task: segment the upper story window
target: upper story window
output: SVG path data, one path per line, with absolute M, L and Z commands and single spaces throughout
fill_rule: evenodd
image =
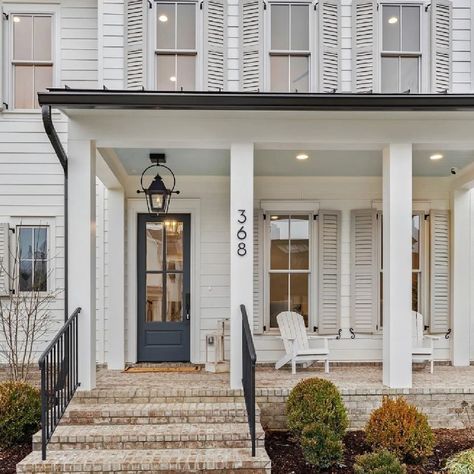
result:
M 403 92 L 418 93 L 421 89 L 422 50 L 421 39 L 421 5 L 382 5 L 382 40 L 381 63 L 381 93 L 399 93 Z
M 270 34 L 269 43 L 270 79 L 270 90 L 278 92 L 307 92 L 310 88 L 310 63 L 311 59 L 310 40 L 309 4 L 295 4 L 273 3 L 270 6 Z
M 196 2 L 173 2 L 167 3 L 157 2 L 155 10 L 156 14 L 155 21 L 156 26 L 155 45 L 155 82 L 158 90 L 172 91 L 179 90 L 191 91 L 196 89 L 197 53 Z

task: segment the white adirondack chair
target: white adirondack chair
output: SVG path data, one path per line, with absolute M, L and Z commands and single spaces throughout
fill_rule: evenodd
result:
M 295 312 L 286 311 L 277 314 L 277 320 L 286 353 L 275 365 L 275 369 L 279 369 L 291 361 L 292 365 L 292 374 L 296 374 L 296 362 L 319 361 L 324 361 L 325 367 L 325 372 L 329 374 L 329 353 L 328 340 L 331 337 L 319 336 L 308 336 L 302 315 Z M 323 341 L 323 346 L 318 348 L 309 348 L 309 339 L 317 339 Z
M 423 317 L 420 313 L 413 311 L 412 313 L 413 317 L 412 326 L 412 342 L 413 340 L 412 353 L 413 361 L 418 362 L 430 361 L 430 373 L 432 374 L 434 370 L 434 341 L 441 338 L 437 336 L 427 335 L 424 334 L 424 324 Z

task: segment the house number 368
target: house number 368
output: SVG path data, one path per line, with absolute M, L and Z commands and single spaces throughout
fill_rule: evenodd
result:
M 242 209 L 238 209 L 239 217 L 237 221 L 241 225 L 237 232 L 237 238 L 240 242 L 238 243 L 237 250 L 237 254 L 240 256 L 245 256 L 247 253 L 246 245 L 245 241 L 247 237 L 247 233 L 244 226 L 247 220 L 246 210 Z

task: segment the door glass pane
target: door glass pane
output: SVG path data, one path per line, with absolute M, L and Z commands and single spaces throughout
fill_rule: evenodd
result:
M 31 291 L 32 287 L 32 260 L 20 260 L 19 267 L 19 287 L 20 291 Z
M 271 56 L 270 60 L 271 72 L 271 90 L 275 92 L 288 92 L 288 90 L 289 58 L 288 56 Z
M 419 58 L 401 58 L 401 86 L 400 91 L 403 92 L 408 90 L 412 93 L 417 93 L 419 90 Z
M 163 268 L 163 223 L 147 222 L 146 225 L 146 271 L 161 271 Z
M 271 216 L 270 231 L 271 244 L 270 251 L 270 269 L 289 269 L 289 216 Z
M 15 15 L 13 25 L 13 60 L 33 60 L 33 16 Z
M 309 9 L 307 5 L 292 5 L 291 10 L 291 41 L 290 50 L 309 50 Z
M 399 59 L 390 57 L 383 57 L 381 62 L 382 66 L 382 83 L 381 85 L 383 93 L 394 93 L 399 92 L 398 81 L 399 74 L 398 71 L 398 67 Z
M 289 50 L 289 5 L 271 5 L 271 50 Z
M 195 90 L 195 56 L 179 55 L 177 58 L 177 90 L 191 91 Z
M 163 320 L 162 314 L 163 306 L 163 279 L 161 274 L 146 274 L 146 312 L 145 314 L 146 322 L 162 322 Z
M 412 218 L 412 267 L 415 271 L 415 269 L 420 269 L 420 215 L 414 215 Z
M 309 269 L 309 223 L 308 216 L 291 216 L 290 232 L 291 238 L 290 269 Z
M 33 92 L 34 86 L 34 66 L 17 66 L 14 67 L 14 107 L 18 109 L 30 109 L 34 108 L 34 96 Z
M 308 301 L 308 282 L 309 274 L 290 274 L 290 310 L 298 313 L 302 315 L 304 319 L 306 327 L 308 327 L 308 313 L 309 306 Z
M 163 4 L 157 2 L 157 42 L 157 49 L 164 49 L 166 50 L 175 49 L 176 46 L 175 41 L 175 4 Z
M 176 82 L 177 81 L 175 67 L 176 55 L 163 55 L 159 54 L 157 57 L 157 71 L 156 75 L 157 79 L 157 89 L 163 91 L 170 91 L 175 90 Z
M 382 28 L 383 32 L 383 45 L 382 47 L 384 51 L 400 51 L 400 8 L 397 6 L 383 6 L 383 13 L 382 18 L 383 24 Z
M 309 57 L 292 56 L 290 59 L 291 68 L 290 73 L 290 92 L 298 91 L 299 92 L 307 92 L 309 88 L 308 86 L 309 80 Z
M 35 107 L 39 107 L 37 96 L 37 91 L 45 91 L 49 87 L 53 86 L 52 79 L 52 66 L 34 66 L 34 78 L 35 82 L 34 87 L 35 93 L 34 95 Z
M 195 4 L 177 4 L 177 49 L 195 49 L 195 39 L 196 35 L 195 24 Z
M 47 228 L 36 228 L 34 231 L 34 235 L 35 257 L 37 259 L 43 259 L 41 260 L 47 259 Z
M 270 274 L 270 328 L 278 328 L 277 319 L 277 315 L 283 311 L 288 311 L 288 274 Z
M 420 309 L 420 273 L 418 272 L 412 272 L 412 311 L 421 312 Z
M 33 254 L 33 250 L 32 246 L 33 240 L 32 235 L 33 229 L 29 228 L 25 228 L 21 227 L 19 230 L 19 259 L 28 259 L 32 258 Z
M 183 317 L 183 274 L 180 273 L 176 274 L 167 274 L 166 299 L 166 321 L 173 322 L 182 321 Z
M 38 16 L 34 18 L 34 59 L 38 61 L 51 61 L 51 42 L 52 38 L 51 29 L 51 17 L 45 16 Z
M 402 6 L 402 51 L 420 51 L 420 8 L 417 6 Z
M 183 271 L 183 222 L 171 219 L 164 221 L 166 232 L 166 249 L 167 271 Z

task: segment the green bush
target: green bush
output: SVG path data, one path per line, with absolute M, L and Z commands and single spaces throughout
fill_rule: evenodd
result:
M 428 456 L 432 454 L 435 441 L 433 433 L 430 427 L 426 416 L 415 407 L 402 398 L 392 399 L 385 397 L 381 407 L 373 411 L 366 427 L 366 437 L 367 441 L 374 451 L 385 449 L 395 454 L 400 460 L 413 463 L 421 462 Z
M 287 403 L 287 415 L 289 428 L 300 444 L 306 461 L 321 469 L 330 467 L 343 458 L 343 445 L 342 440 L 348 425 L 347 413 L 338 390 L 332 382 L 317 378 L 310 378 L 299 382 L 290 393 Z
M 470 449 L 465 451 L 458 453 L 450 458 L 447 463 L 446 466 L 447 471 L 451 474 L 474 474 L 474 449 Z
M 396 455 L 393 454 L 386 450 L 361 455 L 356 457 L 356 462 L 354 465 L 354 474 L 406 474 L 407 471 L 405 465 L 401 464 Z
M 40 427 L 41 409 L 40 394 L 39 390 L 24 382 L 17 382 L 9 381 L 0 384 L 0 447 L 8 447 L 16 444 L 30 441 L 31 437 Z

